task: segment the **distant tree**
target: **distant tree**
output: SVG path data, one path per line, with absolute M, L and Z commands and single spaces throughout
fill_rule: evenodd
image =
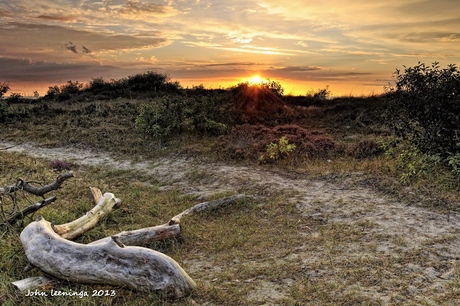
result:
M 327 87 L 320 89 L 319 89 L 316 91 L 315 92 L 312 88 L 311 90 L 307 92 L 306 96 L 309 98 L 316 100 L 325 100 L 332 95 L 328 85 L 325 86 Z
M 22 102 L 22 98 L 23 98 L 21 94 L 19 93 L 11 93 L 7 100 L 11 104 L 18 103 Z
M 8 84 L 6 83 L 0 83 L 0 98 L 2 98 L 5 93 L 8 92 L 8 91 L 10 88 Z
M 7 100 L 3 100 L 2 98 L 5 93 L 10 89 L 7 83 L 0 83 L 0 123 L 3 122 L 7 121 L 9 115 L 9 111 L 8 110 L 9 104 Z

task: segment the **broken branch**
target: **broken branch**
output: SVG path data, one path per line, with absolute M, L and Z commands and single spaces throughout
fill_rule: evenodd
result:
M 41 187 L 37 187 L 30 185 L 30 182 L 25 181 L 21 179 L 18 179 L 17 183 L 14 185 L 0 188 L 0 194 L 4 194 L 13 193 L 19 190 L 23 190 L 34 195 L 38 196 L 42 196 L 51 191 L 60 188 L 60 187 L 64 181 L 74 176 L 72 171 L 59 175 L 53 183 Z
M 24 218 L 24 217 L 37 211 L 41 208 L 55 201 L 56 197 L 54 196 L 49 198 L 48 198 L 41 201 L 35 204 L 31 205 L 27 207 L 23 210 L 14 214 L 10 217 L 8 218 L 7 222 L 12 225 L 18 221 L 20 219 Z
M 113 208 L 121 204 L 121 200 L 115 197 L 113 193 L 105 193 L 101 198 L 101 191 L 96 188 L 91 188 L 95 201 L 98 201 L 96 206 L 88 212 L 83 216 L 71 222 L 65 224 L 59 225 L 54 226 L 54 229 L 58 235 L 65 239 L 73 240 L 74 239 L 95 226 L 101 218 L 102 218 L 112 211 Z

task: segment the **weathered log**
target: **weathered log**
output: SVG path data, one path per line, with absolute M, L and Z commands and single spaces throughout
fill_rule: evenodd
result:
M 161 225 L 152 227 L 129 231 L 124 231 L 110 237 L 106 237 L 102 239 L 89 243 L 89 245 L 93 245 L 101 243 L 105 243 L 114 237 L 118 240 L 125 245 L 130 246 L 145 246 L 153 242 L 159 241 L 163 241 L 168 239 L 172 239 L 180 236 L 181 230 L 179 224 L 165 224 Z
M 25 279 L 13 282 L 12 283 L 16 288 L 22 292 L 25 292 L 31 288 L 40 288 L 44 289 L 52 287 L 55 284 L 59 282 L 58 280 L 47 276 L 35 276 L 37 277 L 32 277 Z
M 58 176 L 54 182 L 47 185 L 41 187 L 37 187 L 30 185 L 30 182 L 25 181 L 21 179 L 18 179 L 17 183 L 14 185 L 0 188 L 0 194 L 12 193 L 19 190 L 23 190 L 34 195 L 38 196 L 42 196 L 51 191 L 60 188 L 60 187 L 64 181 L 74 176 L 72 171 L 61 174 Z
M 26 256 L 32 265 L 57 278 L 78 283 L 99 284 L 106 284 L 125 287 L 139 291 L 149 292 L 154 291 L 162 296 L 170 298 L 179 298 L 189 295 L 195 287 L 195 283 L 181 267 L 178 263 L 168 256 L 159 252 L 150 249 L 139 247 L 118 245 L 113 239 L 106 242 L 93 245 L 85 245 L 66 240 L 55 233 L 50 223 L 41 217 L 38 221 L 30 223 L 22 232 L 20 238 L 24 248 Z
M 54 226 L 54 229 L 59 236 L 66 239 L 72 240 L 79 236 L 90 229 L 94 227 L 98 222 L 98 221 L 112 211 L 113 208 L 121 204 L 121 200 L 115 197 L 113 193 L 105 193 L 102 197 L 99 189 L 92 187 L 91 190 L 93 194 L 94 199 L 97 205 L 83 216 L 71 222 L 65 224 L 59 225 Z
M 124 231 L 115 235 L 108 237 L 90 243 L 86 246 L 96 246 L 113 245 L 114 243 L 119 246 L 143 246 L 156 241 L 160 241 L 178 237 L 181 233 L 180 222 L 181 218 L 185 216 L 195 214 L 206 210 L 210 210 L 226 206 L 236 201 L 248 198 L 246 195 L 238 195 L 220 199 L 200 203 L 186 210 L 175 216 L 167 223 L 162 225 L 146 228 L 130 231 Z M 44 287 L 52 287 L 56 284 L 57 280 L 49 277 L 38 278 L 34 277 L 14 282 L 13 283 L 20 291 L 34 290 L 37 286 Z M 112 196 L 114 194 L 106 193 L 103 198 L 100 189 L 92 187 L 91 190 L 95 201 L 98 205 L 92 210 L 94 215 L 95 208 L 102 206 L 108 208 L 115 201 L 119 204 L 119 200 Z M 80 222 L 81 227 L 75 227 L 81 230 L 89 230 L 90 226 L 84 226 L 85 222 Z M 67 228 L 67 226 L 61 225 L 57 225 L 53 227 L 58 229 Z M 99 212 L 109 213 L 111 209 L 101 209 Z M 99 205 L 100 201 L 106 204 Z M 40 252 L 39 247 L 36 252 Z M 92 218 L 86 218 L 87 221 Z M 62 231 L 68 234 L 70 232 Z M 55 256 L 61 256 L 59 253 Z M 54 262 L 51 258 L 52 263 Z
M 226 206 L 236 201 L 248 198 L 249 197 L 243 194 L 233 196 L 224 198 L 216 200 L 200 203 L 188 209 L 173 217 L 169 222 L 170 225 L 175 224 L 179 224 L 181 219 L 183 216 L 195 214 L 203 211 L 217 208 L 221 208 Z
M 234 196 L 224 198 L 200 203 L 188 209 L 173 217 L 167 224 L 130 231 L 124 231 L 112 236 L 120 240 L 124 245 L 139 246 L 144 246 L 150 243 L 179 237 L 181 232 L 180 225 L 180 221 L 182 217 L 198 213 L 206 210 L 210 210 L 223 207 L 236 201 L 248 198 L 246 195 L 239 194 Z M 89 243 L 91 245 L 106 242 L 111 239 L 111 237 L 108 237 Z

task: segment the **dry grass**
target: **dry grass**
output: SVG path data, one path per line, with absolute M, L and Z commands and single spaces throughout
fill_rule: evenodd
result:
M 256 200 L 240 202 L 227 208 L 183 219 L 183 235 L 182 239 L 150 245 L 177 260 L 199 285 L 192 296 L 180 301 L 162 301 L 154 294 L 140 294 L 121 288 L 68 284 L 58 290 L 91 293 L 95 290 L 116 290 L 116 297 L 27 297 L 12 290 L 9 282 L 39 274 L 38 270 L 23 272 L 27 263 L 18 237 L 23 225 L 17 225 L 15 229 L 1 232 L 0 263 L 0 301 L 5 305 L 263 305 L 362 305 L 454 305 L 460 298 L 459 263 L 455 258 L 442 260 L 435 256 L 440 248 L 456 242 L 456 232 L 425 240 L 422 244 L 412 245 L 410 236 L 382 231 L 377 222 L 359 218 L 360 211 L 341 222 L 330 221 L 325 208 L 333 206 L 339 209 L 355 205 L 370 211 L 373 204 L 362 203 L 355 199 L 338 198 L 332 203 L 318 197 L 313 204 L 318 213 L 301 213 L 298 205 L 302 195 L 268 186 L 259 186 L 243 180 L 238 186 L 238 191 L 257 196 Z M 117 100 L 74 104 L 52 104 L 38 116 L 2 127 L 4 140 L 31 141 L 51 147 L 70 146 L 95 148 L 115 154 L 121 159 L 155 160 L 162 156 L 169 156 L 173 159 L 179 154 L 188 158 L 205 155 L 210 161 L 223 160 L 229 164 L 226 155 L 216 152 L 217 139 L 184 135 L 164 144 L 145 136 L 135 128 L 134 121 L 140 101 Z M 112 192 L 123 200 L 123 206 L 112 213 L 95 228 L 78 239 L 83 244 L 121 231 L 161 224 L 176 214 L 202 200 L 195 195 L 186 194 L 171 181 L 167 185 L 151 174 L 133 171 L 75 165 L 76 177 L 65 182 L 63 188 L 51 193 L 58 196 L 58 200 L 38 213 L 57 224 L 66 222 L 82 215 L 93 206 L 89 186 L 97 186 L 104 192 Z M 410 204 L 424 197 L 425 207 L 431 205 L 440 198 L 435 196 L 438 187 L 433 181 L 417 186 L 404 186 L 399 183 L 395 163 L 381 154 L 358 158 L 338 152 L 327 157 L 283 159 L 275 165 L 258 166 L 252 161 L 239 162 L 275 174 L 281 173 L 289 177 L 292 184 L 305 177 L 330 182 L 351 189 L 366 186 L 379 191 L 382 199 L 392 197 Z M 333 106 L 310 108 L 297 123 L 309 128 L 323 128 L 343 152 L 363 138 L 387 137 L 379 128 L 359 127 L 362 120 L 359 116 L 345 118 L 349 128 L 340 129 L 336 126 L 338 113 L 330 113 Z M 0 186 L 8 185 L 29 174 L 30 179 L 52 182 L 58 174 L 51 169 L 49 161 L 0 151 Z M 194 186 L 211 183 L 216 178 L 206 166 L 187 168 L 186 181 Z M 458 195 L 457 190 L 445 187 L 443 198 L 451 204 Z M 357 173 L 361 174 L 348 185 L 344 181 Z M 216 193 L 210 199 L 228 194 Z M 448 275 L 444 281 L 438 277 Z

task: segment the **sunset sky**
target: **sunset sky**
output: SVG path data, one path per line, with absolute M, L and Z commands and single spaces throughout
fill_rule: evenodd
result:
M 377 0 L 230 0 L 223 1 L 187 0 L 14 0 L 0 0 L 0 82 L 8 82 L 11 91 L 30 96 L 35 89 L 44 96 L 49 86 L 64 84 L 68 81 L 88 82 L 93 78 L 118 79 L 146 71 L 165 73 L 185 87 L 202 84 L 206 87 L 229 87 L 256 75 L 278 81 L 284 86 L 285 94 L 302 94 L 328 85 L 334 95 L 363 95 L 382 92 L 385 85 L 389 83 L 396 68 L 415 65 L 420 61 L 428 64 L 438 60 L 442 67 L 460 63 L 460 2 L 455 0 L 401 0 L 397 1 Z

